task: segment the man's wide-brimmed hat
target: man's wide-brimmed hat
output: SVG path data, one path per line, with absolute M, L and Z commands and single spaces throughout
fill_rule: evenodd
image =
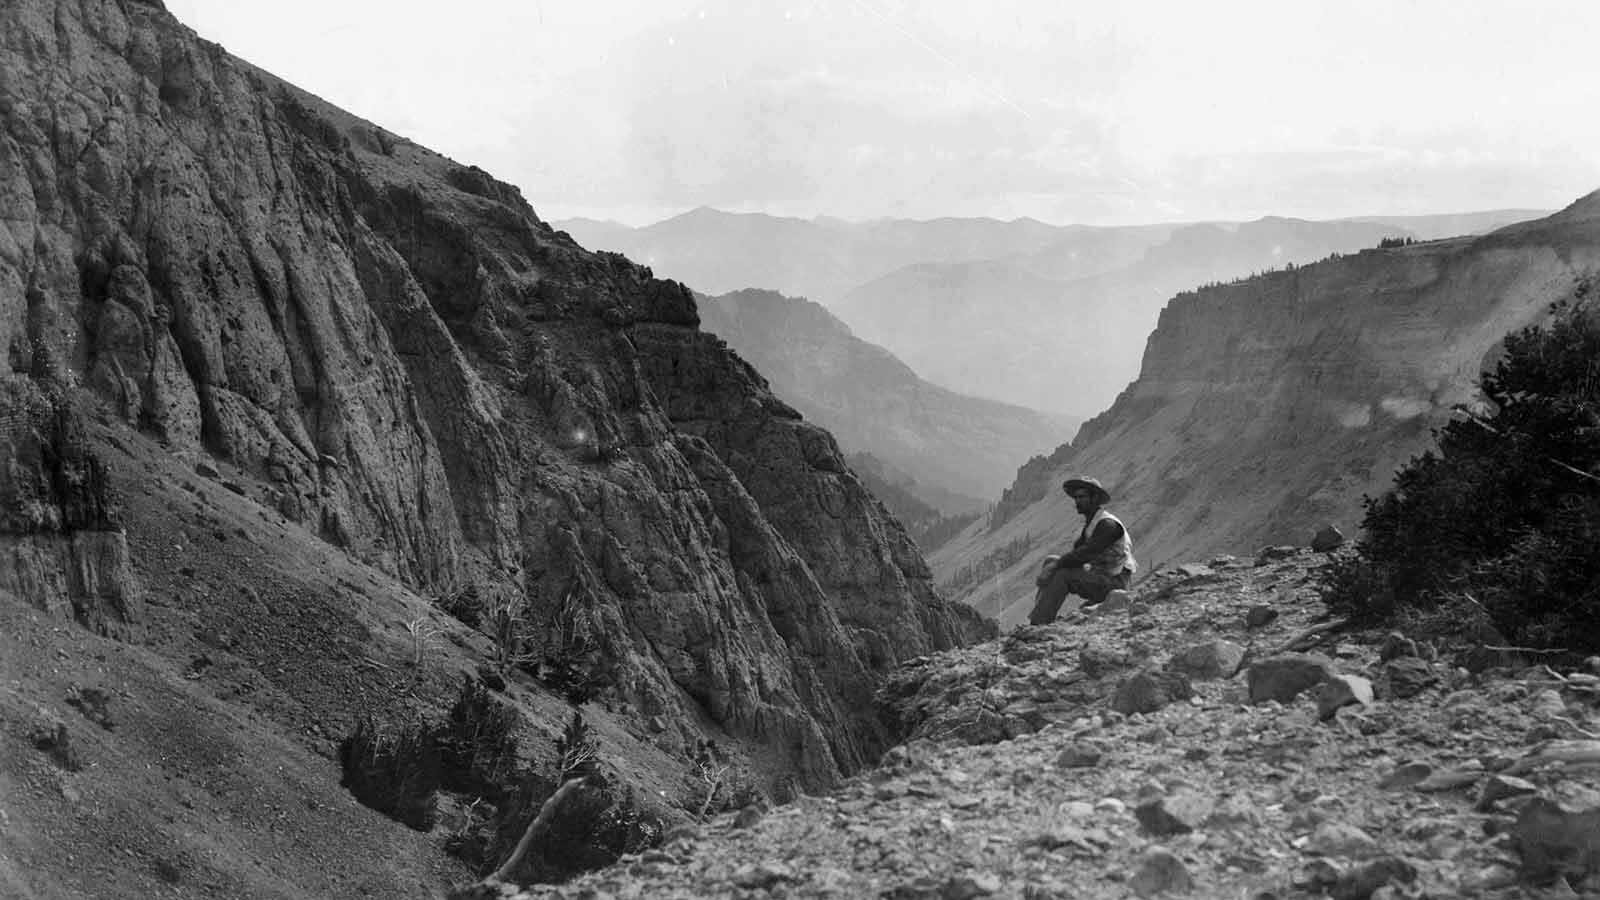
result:
M 1098 479 L 1090 477 L 1074 477 L 1065 481 L 1062 486 L 1063 491 L 1069 493 L 1080 490 L 1091 492 L 1096 498 L 1098 503 L 1104 505 L 1110 501 L 1110 494 Z

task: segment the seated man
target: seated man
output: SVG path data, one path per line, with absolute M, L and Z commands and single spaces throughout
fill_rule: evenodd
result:
M 1062 489 L 1073 501 L 1077 511 L 1085 518 L 1085 524 L 1071 551 L 1063 555 L 1046 557 L 1036 583 L 1038 587 L 1035 606 L 1029 617 L 1030 624 L 1041 625 L 1055 621 L 1067 594 L 1075 594 L 1084 598 L 1083 606 L 1092 606 L 1103 601 L 1111 590 L 1127 588 L 1136 569 L 1130 539 L 1124 524 L 1103 507 L 1111 500 L 1109 494 L 1099 481 L 1093 478 L 1072 478 L 1063 483 Z

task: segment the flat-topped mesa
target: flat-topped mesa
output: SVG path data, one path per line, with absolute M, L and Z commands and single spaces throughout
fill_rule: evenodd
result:
M 334 108 L 199 39 L 153 3 L 130 5 L 23 0 L 0 11 L 0 338 L 15 372 L 69 371 L 116 418 L 166 442 L 175 453 L 211 454 L 240 473 L 245 493 L 420 588 L 470 579 L 520 596 L 553 653 L 576 641 L 599 646 L 615 664 L 611 692 L 645 716 L 677 716 L 688 740 L 702 711 L 733 735 L 754 741 L 806 784 L 822 784 L 876 756 L 887 738 L 867 699 L 877 674 L 903 657 L 964 642 L 986 631 L 978 617 L 938 599 L 916 549 L 849 471 L 829 435 L 802 422 L 717 340 L 701 333 L 690 292 L 614 255 L 590 253 L 541 222 L 515 189 Z

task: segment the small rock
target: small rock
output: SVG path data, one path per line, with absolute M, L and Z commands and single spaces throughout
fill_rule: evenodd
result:
M 1327 524 L 1317 531 L 1311 540 L 1310 547 L 1314 552 L 1327 553 L 1337 549 L 1345 543 L 1346 537 L 1339 528 L 1332 524 Z
M 1333 677 L 1318 687 L 1316 696 L 1319 719 L 1325 721 L 1331 719 L 1340 708 L 1353 705 L 1369 706 L 1373 701 L 1373 693 L 1371 683 L 1366 679 L 1359 676 L 1340 674 Z
M 1230 641 L 1216 640 L 1190 646 L 1176 654 L 1168 663 L 1169 669 L 1198 680 L 1204 680 L 1230 677 L 1237 671 L 1244 656 L 1244 649 Z
M 1202 564 L 1192 563 L 1177 566 L 1176 571 L 1187 578 L 1196 578 L 1214 575 L 1214 570 L 1209 567 Z
M 1417 878 L 1417 869 L 1400 857 L 1385 857 L 1340 875 L 1328 893 L 1336 900 L 1369 900 L 1376 891 L 1388 885 L 1399 883 L 1409 884 Z
M 220 473 L 216 466 L 208 460 L 201 460 L 195 463 L 194 470 L 200 476 L 211 479 L 217 479 Z
M 1325 892 L 1339 881 L 1342 874 L 1337 866 L 1324 859 L 1313 859 L 1302 867 L 1299 880 L 1293 883 L 1295 887 L 1320 894 Z
M 1536 715 L 1546 716 L 1565 715 L 1566 711 L 1566 705 L 1559 692 L 1553 689 L 1547 688 L 1536 692 L 1530 700 L 1530 712 Z
M 1452 790 L 1473 784 L 1483 777 L 1483 772 L 1459 769 L 1434 772 L 1415 785 L 1415 790 L 1424 793 L 1434 793 Z
M 1395 698 L 1404 699 L 1417 695 L 1436 682 L 1438 678 L 1430 664 L 1420 658 L 1410 657 L 1403 657 L 1392 660 L 1384 669 L 1384 673 L 1389 695 Z
M 1386 662 L 1398 658 L 1419 656 L 1417 643 L 1398 632 L 1389 632 L 1379 646 L 1379 661 Z
M 1191 788 L 1180 786 L 1164 794 L 1142 802 L 1135 810 L 1135 816 L 1146 831 L 1153 835 L 1164 836 L 1191 832 L 1200 827 L 1215 809 L 1215 805 L 1210 798 Z
M 896 780 L 877 785 L 873 791 L 874 799 L 882 801 L 893 800 L 905 796 L 908 792 L 908 785 L 903 781 Z
M 1224 830 L 1253 828 L 1261 823 L 1257 804 L 1245 796 L 1236 794 L 1224 798 L 1207 818 L 1204 823 L 1207 828 Z
M 1104 615 L 1129 609 L 1133 601 L 1131 593 L 1125 590 L 1113 590 L 1107 594 L 1106 598 L 1100 603 L 1086 609 L 1092 615 Z
M 1187 699 L 1193 695 L 1193 690 L 1185 677 L 1175 672 L 1146 670 L 1130 676 L 1119 683 L 1111 704 L 1113 710 L 1126 715 L 1155 712 L 1175 701 Z
M 1279 612 L 1272 607 L 1264 604 L 1257 604 L 1250 607 L 1245 616 L 1245 623 L 1248 628 L 1253 629 L 1262 628 L 1276 620 L 1279 616 Z
M 1494 775 L 1487 779 L 1481 789 L 1476 807 L 1479 812 L 1491 812 L 1499 801 L 1514 797 L 1532 795 L 1538 793 L 1538 787 L 1524 779 L 1505 775 Z
M 732 880 L 738 886 L 747 888 L 766 889 L 780 882 L 794 880 L 794 870 L 785 863 L 778 861 L 766 861 L 757 865 L 743 865 L 733 873 Z
M 1379 848 L 1377 842 L 1368 834 L 1358 827 L 1338 822 L 1325 822 L 1315 828 L 1305 848 L 1309 852 L 1323 856 L 1362 859 L 1377 855 Z
M 990 896 L 998 892 L 1002 886 L 1000 879 L 993 874 L 983 873 L 976 875 L 962 875 L 952 876 L 944 885 L 940 893 L 940 900 L 974 900 L 974 898 Z
M 1075 741 L 1065 747 L 1057 757 L 1056 765 L 1061 768 L 1089 768 L 1098 765 L 1103 755 L 1102 749 L 1097 745 L 1083 741 Z
M 1255 561 L 1257 567 L 1273 561 L 1286 559 L 1300 554 L 1300 548 L 1292 546 L 1281 545 L 1265 547 L 1258 551 Z
M 1116 798 L 1103 798 L 1094 805 L 1095 810 L 1105 815 L 1121 815 L 1127 812 L 1127 806 L 1120 800 Z
M 1128 667 L 1132 663 L 1126 654 L 1095 647 L 1086 647 L 1079 652 L 1079 668 L 1092 678 L 1099 678 L 1115 670 Z
M 733 821 L 733 828 L 741 830 L 751 829 L 760 822 L 765 814 L 765 810 L 760 803 L 751 803 L 740 809 Z
M 913 753 L 906 745 L 902 744 L 890 748 L 881 758 L 879 762 L 879 768 L 900 772 L 907 772 L 915 768 L 915 761 Z
M 1389 789 L 1401 789 L 1413 787 L 1430 777 L 1434 771 L 1432 766 L 1422 762 L 1409 762 L 1399 766 L 1379 783 L 1380 788 Z
M 1150 897 L 1169 893 L 1184 894 L 1194 891 L 1193 879 L 1183 861 L 1168 850 L 1157 847 L 1147 852 L 1141 860 L 1138 869 L 1129 881 L 1130 886 L 1140 897 Z
M 1332 679 L 1337 673 L 1330 659 L 1317 654 L 1286 654 L 1257 661 L 1248 666 L 1247 674 L 1250 702 L 1256 704 L 1272 700 L 1285 703 L 1290 702 L 1302 692 Z
M 37 727 L 30 736 L 34 747 L 44 753 L 63 770 L 71 772 L 81 771 L 83 767 L 81 756 L 73 745 L 66 725 L 58 721 L 51 721 Z

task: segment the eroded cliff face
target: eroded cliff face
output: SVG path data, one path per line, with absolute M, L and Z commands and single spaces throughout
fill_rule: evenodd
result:
M 1455 405 L 1477 403 L 1477 376 L 1507 333 L 1540 320 L 1552 304 L 1600 269 L 1600 195 L 1591 195 L 1553 216 L 1488 234 L 1361 253 L 1178 296 L 1168 304 L 1148 341 L 1140 375 L 1107 411 L 1085 424 L 1074 442 L 1026 465 L 990 523 L 981 524 L 937 552 L 932 563 L 943 578 L 1022 537 L 1037 550 L 1007 565 L 969 592 L 968 601 L 1008 626 L 1026 617 L 1039 558 L 1070 546 L 1082 524 L 1058 489 L 1062 479 L 1078 472 L 1100 477 L 1114 493 L 1113 507 L 1128 524 L 1145 569 L 1227 553 L 1251 553 L 1265 544 L 1305 544 L 1318 525 L 1332 520 L 1353 533 L 1362 515 L 1361 497 L 1386 490 L 1397 467 L 1432 444 L 1431 430 L 1449 418 Z
M 515 597 L 550 652 L 587 642 L 615 661 L 612 695 L 644 715 L 673 718 L 690 738 L 703 715 L 812 785 L 824 783 L 875 755 L 887 738 L 866 701 L 876 674 L 901 658 L 967 641 L 986 628 L 969 610 L 938 600 L 922 557 L 846 468 L 832 439 L 773 398 L 762 379 L 698 327 L 691 294 L 616 255 L 589 253 L 542 223 L 514 189 L 344 113 L 198 39 L 157 5 L 111 0 L 21 0 L 0 9 L 0 331 L 11 398 L 65 384 L 113 419 L 161 438 L 176 453 L 209 454 L 244 473 L 238 489 L 367 561 L 424 588 L 471 581 Z M 27 598 L 34 594 L 15 578 L 2 586 Z

